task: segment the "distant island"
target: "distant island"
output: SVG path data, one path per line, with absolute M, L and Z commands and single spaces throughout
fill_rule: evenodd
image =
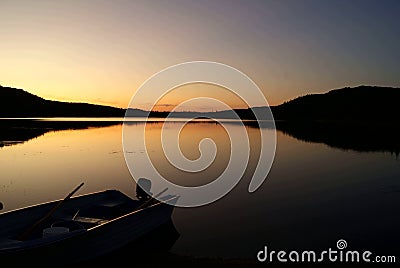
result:
M 357 86 L 359 87 L 335 89 L 326 93 L 301 96 L 276 106 L 270 106 L 275 120 L 280 121 L 318 121 L 322 120 L 335 121 L 365 121 L 396 122 L 400 120 L 400 113 L 397 105 L 400 99 L 400 88 L 373 86 Z M 204 113 L 198 112 L 172 112 L 146 111 L 138 109 L 125 109 L 108 106 L 83 103 L 75 103 L 47 100 L 21 89 L 0 86 L 0 118 L 22 118 L 45 117 L 122 117 L 126 115 L 132 117 L 155 117 L 164 118 L 168 116 L 188 118 L 234 118 L 234 112 L 242 119 L 255 119 L 255 113 L 263 119 L 268 120 L 272 119 L 267 116 L 267 107 L 254 107 L 247 109 L 238 109 Z

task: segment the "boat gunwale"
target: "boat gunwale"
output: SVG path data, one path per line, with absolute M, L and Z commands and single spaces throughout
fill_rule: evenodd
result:
M 4 215 L 8 216 L 8 215 L 16 213 L 33 208 L 37 208 L 56 203 L 63 201 L 63 199 L 58 199 L 54 200 L 46 201 L 44 202 L 26 206 L 24 207 L 18 208 L 0 213 L 0 219 Z M 93 195 L 105 193 L 111 191 L 109 192 L 115 191 L 119 192 L 125 195 L 127 195 L 126 194 L 119 190 L 115 189 L 109 189 L 105 190 L 101 190 L 94 192 L 78 195 L 70 198 L 70 200 L 74 200 L 74 199 L 87 197 Z

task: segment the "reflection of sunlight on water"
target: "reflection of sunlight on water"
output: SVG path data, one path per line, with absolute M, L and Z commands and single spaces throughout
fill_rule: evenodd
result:
M 197 160 L 200 156 L 199 143 L 205 138 L 209 138 L 214 141 L 217 147 L 217 152 L 216 157 L 209 167 L 207 162 L 203 165 L 209 168 L 199 172 L 185 172 L 174 167 L 167 159 L 163 151 L 161 140 L 160 138 L 163 124 L 158 124 L 150 125 L 146 130 L 146 142 L 150 157 L 154 165 L 162 176 L 176 184 L 187 186 L 197 186 L 206 184 L 216 179 L 221 174 L 228 163 L 230 156 L 230 140 L 224 128 L 218 124 L 214 124 L 211 131 L 208 123 L 186 124 L 179 136 L 179 145 L 182 153 L 188 160 Z M 170 137 L 168 134 L 168 126 L 166 129 L 167 142 L 176 140 L 176 136 Z M 172 134 L 171 127 L 179 128 L 182 125 L 174 122 L 169 129 Z M 204 154 L 212 153 L 205 151 Z

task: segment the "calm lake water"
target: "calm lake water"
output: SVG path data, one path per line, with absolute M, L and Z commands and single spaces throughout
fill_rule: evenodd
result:
M 195 256 L 254 258 L 264 245 L 276 250 L 305 249 L 320 250 L 336 248 L 336 240 L 345 239 L 352 250 L 369 250 L 388 255 L 398 253 L 400 237 L 400 160 L 389 152 L 364 152 L 338 149 L 321 143 L 304 142 L 277 130 L 277 148 L 275 160 L 267 179 L 255 193 L 249 193 L 247 189 L 259 155 L 259 131 L 268 133 L 271 129 L 246 126 L 250 138 L 251 152 L 249 165 L 240 183 L 225 197 L 212 204 L 196 208 L 176 208 L 173 214 L 173 222 L 180 235 L 171 250 L 174 253 Z M 43 131 L 24 141 L 0 148 L 0 200 L 4 205 L 3 212 L 43 202 L 62 198 L 81 182 L 86 182 L 79 194 L 114 188 L 134 198 L 136 186 L 125 163 L 122 145 L 122 124 L 111 124 L 107 126 L 84 129 Z M 197 174 L 190 174 L 174 169 L 163 156 L 160 138 L 163 122 L 155 122 L 147 126 L 146 136 L 150 140 L 148 150 L 159 172 L 172 181 L 184 185 L 202 185 L 215 179 L 224 169 L 229 159 L 230 146 L 229 139 L 222 126 L 208 122 L 197 122 L 186 125 L 181 134 L 180 141 L 183 154 L 190 159 L 197 159 L 200 155 L 197 144 L 204 138 L 214 139 L 218 149 L 215 161 L 208 169 Z M 176 131 L 180 123 L 168 123 L 164 131 Z M 136 122 L 129 125 L 134 131 L 142 123 Z M 139 150 L 130 153 L 145 153 Z

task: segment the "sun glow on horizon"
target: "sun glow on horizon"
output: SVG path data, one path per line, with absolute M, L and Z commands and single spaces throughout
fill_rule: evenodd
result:
M 213 112 L 226 109 L 226 107 L 222 105 L 216 105 L 216 103 L 205 100 L 200 102 L 197 101 L 195 106 L 191 105 L 190 106 L 180 105 L 186 101 L 198 98 L 208 98 L 220 101 L 224 103 L 233 109 L 243 108 L 247 108 L 246 103 L 241 98 L 225 88 L 216 85 L 204 83 L 194 83 L 177 87 L 165 95 L 157 102 L 153 108 L 154 111 L 162 111 L 169 112 L 176 108 L 176 111 L 181 111 L 188 112 L 192 111 L 203 112 Z M 144 110 L 151 110 L 151 104 L 143 104 L 140 108 Z

